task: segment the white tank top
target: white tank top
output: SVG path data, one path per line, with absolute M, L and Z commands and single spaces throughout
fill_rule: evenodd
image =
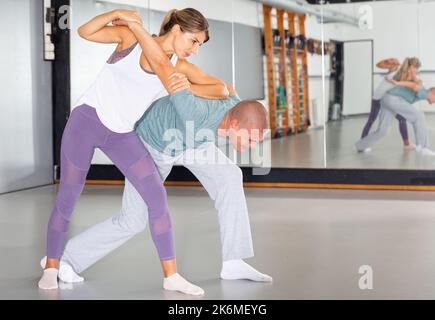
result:
M 157 75 L 145 71 L 140 64 L 140 59 L 142 52 L 141 48 L 139 44 L 135 44 L 133 50 L 125 57 L 114 63 L 106 63 L 95 81 L 78 101 L 75 106 L 86 104 L 95 108 L 100 121 L 110 130 L 119 133 L 125 133 L 133 131 L 135 123 L 139 120 L 148 107 L 159 97 L 167 95 L 166 90 Z M 175 66 L 178 57 L 174 54 L 170 62 Z

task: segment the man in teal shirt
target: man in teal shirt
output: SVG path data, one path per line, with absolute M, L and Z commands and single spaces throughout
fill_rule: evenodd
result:
M 218 129 L 224 116 L 236 105 L 241 102 L 237 95 L 230 96 L 224 100 L 212 100 L 193 96 L 191 93 L 186 90 L 162 98 L 156 101 L 136 124 L 136 131 L 143 140 L 154 149 L 169 155 L 175 156 L 188 149 L 198 148 L 201 144 L 208 142 L 213 142 L 217 139 Z M 256 106 L 262 108 L 257 110 L 265 110 L 258 102 L 253 102 Z M 263 123 L 261 127 L 265 127 L 267 123 Z M 249 102 L 243 102 L 247 107 Z
M 174 165 L 184 165 L 196 176 L 214 201 L 218 214 L 223 263 L 220 276 L 227 280 L 245 279 L 264 282 L 272 281 L 271 277 L 256 270 L 241 259 L 253 257 L 253 248 L 247 207 L 243 187 L 243 179 L 241 169 L 222 153 L 215 144 L 218 136 L 228 137 L 235 149 L 241 151 L 254 146 L 263 139 L 264 131 L 267 127 L 266 109 L 257 101 L 240 101 L 234 89 L 228 85 L 230 97 L 224 100 L 212 100 L 196 97 L 186 90 L 158 99 L 137 123 L 136 130 L 153 158 L 163 180 L 165 180 Z M 147 208 L 145 203 L 132 185 L 126 180 L 121 211 L 113 217 L 92 227 L 69 241 L 62 257 L 62 261 L 69 264 L 76 272 L 80 273 L 144 229 L 147 222 Z
M 415 91 L 401 86 L 396 86 L 388 91 L 381 100 L 381 112 L 379 126 L 377 130 L 358 141 L 355 145 L 357 151 L 362 152 L 371 149 L 369 148 L 387 134 L 391 126 L 394 117 L 399 114 L 412 124 L 414 129 L 415 134 L 416 150 L 423 155 L 435 155 L 434 152 L 427 148 L 427 135 L 426 122 L 424 113 L 413 105 L 416 101 L 427 100 L 430 104 L 435 103 L 435 88 L 426 89 L 420 86 Z

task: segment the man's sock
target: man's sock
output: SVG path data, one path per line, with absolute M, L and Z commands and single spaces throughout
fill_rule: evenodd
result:
M 54 289 L 58 289 L 58 279 L 57 281 L 58 275 L 58 269 L 54 268 L 49 268 L 44 270 L 43 274 L 39 282 L 38 283 L 39 288 L 42 289 L 47 290 Z
M 427 148 L 420 146 L 416 146 L 416 151 L 420 153 L 421 155 L 428 156 L 435 156 L 435 152 Z
M 196 295 L 203 295 L 205 291 L 201 288 L 192 284 L 185 279 L 177 273 L 174 274 L 166 278 L 164 278 L 163 283 L 163 287 L 165 290 L 174 291 L 178 291 L 185 294 Z
M 373 150 L 369 147 L 365 149 L 361 150 L 359 150 L 354 144 L 354 150 L 359 153 L 368 153 L 372 151 Z
M 234 280 L 245 279 L 260 282 L 272 282 L 272 277 L 265 274 L 261 273 L 245 262 L 240 259 L 238 260 L 232 260 L 224 261 L 220 275 L 222 279 L 229 280 Z
M 78 275 L 73 269 L 71 265 L 70 265 L 66 262 L 62 260 L 61 259 L 60 263 L 58 276 L 61 281 L 68 283 L 74 283 L 83 282 L 84 278 Z M 43 257 L 40 262 L 41 268 L 45 269 L 46 262 L 46 258 L 48 257 Z

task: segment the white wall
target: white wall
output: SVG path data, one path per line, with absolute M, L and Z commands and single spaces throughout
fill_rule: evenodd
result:
M 321 55 L 308 53 L 308 58 L 309 92 L 309 101 L 312 109 L 315 105 L 317 117 L 314 118 L 313 114 L 311 111 L 313 125 L 319 125 L 324 124 L 326 118 L 328 107 L 330 91 L 330 82 L 329 78 L 330 72 L 330 56 L 328 55 L 323 56 Z M 331 37 L 331 25 L 325 24 L 322 25 L 315 16 L 307 15 L 305 21 L 306 37 L 320 40 L 329 41 Z
M 343 86 L 343 104 L 342 115 L 353 115 L 369 113 L 373 94 L 373 86 L 372 81 L 373 77 L 372 68 L 372 41 L 356 41 L 344 43 L 344 68 L 345 74 Z
M 149 8 L 160 11 L 168 11 L 172 9 L 180 9 L 188 7 L 192 7 L 198 10 L 202 13 L 209 19 L 230 22 L 235 22 L 257 27 L 259 26 L 258 11 L 258 6 L 255 2 L 247 0 L 222 0 L 218 1 L 210 0 L 151 0 L 147 1 L 141 0 L 102 0 L 104 1 L 119 4 L 130 5 L 145 8 Z
M 0 42 L 10 47 L 0 49 L 0 107 L 2 114 L 0 121 L 0 193 L 53 183 L 52 130 L 51 63 L 43 61 L 42 1 L 28 0 L 1 0 L 0 5 Z

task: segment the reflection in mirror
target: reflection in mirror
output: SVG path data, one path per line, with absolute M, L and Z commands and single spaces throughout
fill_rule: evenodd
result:
M 326 130 L 327 160 L 327 167 L 342 168 L 417 169 L 432 169 L 435 159 L 433 151 L 435 147 L 433 123 L 435 118 L 431 86 L 435 85 L 435 53 L 431 33 L 433 22 L 430 12 L 434 12 L 435 4 L 418 1 L 389 1 L 363 2 L 350 1 L 356 3 L 326 4 L 321 6 L 323 10 L 334 11 L 340 16 L 347 19 L 348 23 L 335 23 L 324 18 L 324 41 L 330 42 L 335 52 L 332 56 L 330 72 L 327 72 L 328 113 Z
M 321 52 L 312 50 L 311 44 L 314 43 L 314 38 L 321 39 L 321 26 L 316 17 L 307 15 L 308 6 L 293 5 L 285 2 L 281 8 L 274 7 L 273 1 L 262 1 L 260 20 L 263 27 L 265 84 L 266 96 L 265 104 L 269 111 L 271 134 L 272 167 L 313 168 L 324 167 L 324 134 L 322 78 L 322 57 Z

